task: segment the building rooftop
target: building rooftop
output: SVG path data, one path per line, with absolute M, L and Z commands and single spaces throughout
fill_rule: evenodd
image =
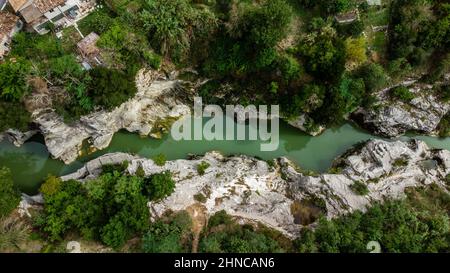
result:
M 16 13 L 17 12 L 18 12 L 23 6 L 29 2 L 29 0 L 9 0 L 9 3 Z
M 34 3 L 34 4 L 38 9 L 43 14 L 57 7 L 65 4 L 66 0 L 35 0 Z
M 354 21 L 358 19 L 359 19 L 359 13 L 357 9 L 347 12 L 343 13 L 341 13 L 335 16 L 335 19 L 340 23 L 349 23 Z
M 24 19 L 26 23 L 30 23 L 36 20 L 42 16 L 42 13 L 32 4 L 26 6 L 20 10 L 20 13 Z
M 81 54 L 85 57 L 93 56 L 99 54 L 100 51 L 96 44 L 99 39 L 99 35 L 93 32 L 92 32 L 84 38 L 79 42 L 78 42 L 77 46 Z

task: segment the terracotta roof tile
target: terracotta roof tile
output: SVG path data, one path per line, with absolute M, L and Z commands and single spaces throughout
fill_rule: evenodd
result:
M 34 3 L 34 5 L 38 8 L 41 13 L 45 13 L 57 7 L 57 6 L 64 5 L 66 1 L 67 0 L 35 0 Z
M 0 11 L 0 40 L 3 40 L 4 37 L 8 35 L 9 35 L 16 25 L 16 24 L 19 19 L 18 17 L 11 13 L 7 12 Z
M 11 5 L 15 12 L 19 11 L 28 1 L 29 0 L 10 0 L 8 1 L 10 5 Z

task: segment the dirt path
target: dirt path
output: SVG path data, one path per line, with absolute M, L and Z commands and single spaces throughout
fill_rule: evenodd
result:
M 192 246 L 192 253 L 197 253 L 198 251 L 198 247 L 200 234 L 207 223 L 207 208 L 202 205 L 198 203 L 187 208 L 186 210 L 189 214 L 191 216 L 193 225 L 192 226 L 193 239 Z

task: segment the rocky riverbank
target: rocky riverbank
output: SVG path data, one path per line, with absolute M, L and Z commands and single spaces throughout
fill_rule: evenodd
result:
M 176 77 L 180 73 L 174 72 L 169 75 L 164 75 L 156 71 L 141 70 L 136 77 L 136 83 L 138 90 L 136 96 L 112 111 L 99 111 L 83 117 L 78 121 L 72 124 L 66 124 L 63 119 L 53 110 L 51 105 L 36 109 L 32 116 L 35 130 L 23 133 L 16 130 L 8 130 L 0 136 L 0 142 L 4 137 L 15 145 L 20 146 L 34 134 L 41 133 L 44 137 L 47 148 L 52 156 L 63 161 L 68 164 L 76 160 L 79 156 L 84 145 L 89 147 L 93 150 L 100 150 L 108 147 L 115 133 L 122 129 L 145 136 L 160 137 L 162 133 L 168 130 L 173 121 L 190 113 L 193 99 L 199 87 L 203 83 L 200 78 L 193 82 L 181 80 Z M 389 137 L 395 137 L 410 131 L 414 131 L 429 135 L 434 135 L 441 120 L 450 110 L 450 104 L 441 102 L 433 90 L 433 86 L 419 83 L 415 80 L 411 80 L 401 83 L 414 94 L 415 98 L 407 102 L 390 99 L 390 87 L 377 93 L 378 105 L 369 109 L 359 109 L 352 116 L 361 126 L 378 135 Z M 326 128 L 320 126 L 310 128 L 312 123 L 304 114 L 297 118 L 288 121 L 289 124 L 314 136 L 323 132 Z
M 420 83 L 414 80 L 404 82 L 400 85 L 406 86 L 415 98 L 409 101 L 403 101 L 398 99 L 392 100 L 391 95 L 392 87 L 384 89 L 375 96 L 379 102 L 373 107 L 369 109 L 361 108 L 352 115 L 355 120 L 362 126 L 375 134 L 387 137 L 394 137 L 402 135 L 409 131 L 419 132 L 428 135 L 435 135 L 439 124 L 441 120 L 450 110 L 450 104 L 440 100 L 434 91 L 435 85 L 426 84 Z
M 280 231 L 291 238 L 296 237 L 301 227 L 313 224 L 322 213 L 331 218 L 357 210 L 364 210 L 374 202 L 392 198 L 401 198 L 408 187 L 417 187 L 435 183 L 444 189 L 448 188 L 448 176 L 450 172 L 450 150 L 431 150 L 424 142 L 413 140 L 409 142 L 389 142 L 378 140 L 372 140 L 355 148 L 336 160 L 333 173 L 323 174 L 315 174 L 305 173 L 286 158 L 282 158 L 268 162 L 245 156 L 226 157 L 216 152 L 211 152 L 202 157 L 189 160 L 168 161 L 164 166 L 157 166 L 152 160 L 121 153 L 104 155 L 86 164 L 83 168 L 72 174 L 62 177 L 65 180 L 74 179 L 82 181 L 96 177 L 101 171 L 102 166 L 108 164 L 118 164 L 125 161 L 129 161 L 128 172 L 134 175 L 141 166 L 147 176 L 164 171 L 171 171 L 176 182 L 175 192 L 167 198 L 159 202 L 148 204 L 152 217 L 159 217 L 169 210 L 175 211 L 182 210 L 196 204 L 204 207 L 205 211 L 209 214 L 222 210 L 245 221 L 257 221 Z M 204 174 L 199 174 L 197 167 L 203 162 L 210 164 Z M 40 198 L 24 199 L 21 205 L 23 209 Z M 355 191 L 355 184 L 364 185 L 366 192 Z
M 82 118 L 73 124 L 66 124 L 63 119 L 50 107 L 37 109 L 32 115 L 33 121 L 39 129 L 24 134 L 13 130 L 7 131 L 4 136 L 18 146 L 22 145 L 25 141 L 35 133 L 40 132 L 44 137 L 47 148 L 52 156 L 63 161 L 68 164 L 76 160 L 84 144 L 88 144 L 91 148 L 100 150 L 108 147 L 115 133 L 122 129 L 145 136 L 160 137 L 161 133 L 168 129 L 172 122 L 190 112 L 190 108 L 187 104 L 193 96 L 194 89 L 194 83 L 189 83 L 176 79 L 175 75 L 165 76 L 158 72 L 141 70 L 136 77 L 136 83 L 138 91 L 135 97 L 111 111 L 105 111 L 95 112 Z

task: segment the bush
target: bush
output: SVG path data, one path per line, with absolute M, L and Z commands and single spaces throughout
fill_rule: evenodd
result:
M 441 137 L 446 137 L 450 136 L 450 114 L 448 114 L 442 118 L 440 122 L 438 128 L 440 138 Z
M 111 174 L 115 172 L 122 173 L 126 171 L 129 165 L 129 161 L 125 161 L 119 164 L 108 164 L 102 165 L 102 173 L 107 174 L 107 173 L 111 173 Z
M 124 243 L 134 235 L 146 231 L 148 227 L 149 213 L 147 206 L 147 198 L 142 193 L 144 189 L 144 182 L 142 178 L 124 175 L 115 170 L 111 173 L 104 173 L 94 180 L 87 181 L 83 184 L 77 181 L 71 180 L 61 183 L 58 179 L 51 177 L 46 181 L 41 189 L 44 193 L 45 202 L 43 212 L 36 220 L 36 224 L 47 237 L 51 241 L 61 240 L 69 231 L 78 231 L 84 238 L 98 240 L 107 245 L 116 249 L 120 248 Z
M 49 175 L 46 180 L 41 186 L 39 191 L 44 195 L 44 197 L 53 195 L 60 191 L 61 187 L 62 181 L 61 179 L 55 176 L 51 175 Z
M 16 102 L 21 100 L 29 91 L 29 87 L 27 81 L 27 77 L 29 72 L 31 68 L 30 64 L 26 61 L 20 59 L 14 62 L 10 60 L 0 64 L 0 99 L 5 101 L 9 101 Z
M 95 11 L 91 13 L 86 17 L 78 22 L 78 26 L 80 30 L 84 35 L 88 35 L 89 33 L 94 32 L 100 35 L 109 30 L 113 24 L 114 23 L 114 19 L 110 17 L 108 13 L 103 9 L 100 9 Z
M 206 203 L 207 199 L 202 193 L 199 193 L 194 195 L 194 200 L 195 200 L 201 203 Z
M 353 192 L 359 195 L 367 195 L 369 192 L 367 185 L 363 182 L 359 181 L 355 181 L 350 187 Z
M 21 200 L 20 193 L 14 184 L 11 172 L 8 168 L 2 167 L 0 170 L 0 217 L 6 216 L 10 214 L 19 204 L 20 200 Z
M 89 85 L 89 95 L 93 100 L 96 105 L 102 106 L 107 109 L 112 109 L 120 105 L 125 102 L 136 94 L 137 90 L 134 79 L 117 70 L 101 67 L 97 67 L 89 71 L 92 79 Z
M 190 230 L 192 226 L 192 220 L 187 212 L 184 211 L 171 216 L 166 221 L 160 220 L 152 224 L 148 233 L 143 238 L 142 248 L 145 253 L 181 253 L 190 251 L 189 244 L 186 243 L 186 237 L 190 234 Z
M 439 94 L 438 94 L 441 99 L 445 102 L 450 102 L 450 84 L 447 84 L 440 86 L 438 89 Z
M 269 253 L 284 252 L 284 250 L 276 240 L 270 236 L 274 234 L 272 233 L 257 229 L 250 225 L 246 225 L 242 226 L 233 222 L 230 217 L 223 211 L 221 211 L 212 216 L 209 221 L 208 227 L 200 241 L 199 246 L 199 251 L 209 253 Z M 212 229 L 213 227 L 217 227 L 221 224 L 221 227 Z
M 446 252 L 450 245 L 448 238 L 450 224 L 448 216 L 441 198 L 436 198 L 426 192 L 421 193 L 416 191 L 409 196 L 407 200 L 401 201 L 388 201 L 384 204 L 376 204 L 365 213 L 357 212 L 332 220 L 321 219 L 314 232 L 308 229 L 302 231 L 301 236 L 296 242 L 297 248 L 300 252 L 320 252 L 333 253 L 337 252 L 350 253 L 359 252 L 368 253 L 367 243 L 371 241 L 378 241 L 382 248 L 382 252 L 397 253 Z M 430 214 L 430 204 L 440 204 L 440 207 L 436 208 Z M 441 195 L 449 197 L 445 192 Z
M 145 193 L 149 196 L 150 200 L 157 201 L 162 199 L 168 196 L 175 191 L 175 183 L 172 178 L 172 174 L 168 171 L 156 174 L 155 174 L 144 180 L 144 185 Z
M 395 87 L 389 91 L 392 97 L 403 101 L 406 102 L 408 102 L 415 98 L 414 94 L 410 92 L 408 88 L 404 86 L 397 86 L 399 87 Z
M 394 167 L 403 167 L 408 166 L 408 160 L 405 158 L 399 158 L 395 160 L 393 164 Z
M 363 79 L 365 85 L 366 91 L 366 92 L 371 93 L 375 91 L 377 91 L 381 89 L 387 85 L 387 80 L 388 80 L 384 70 L 383 67 L 377 64 L 373 63 L 369 63 L 360 67 L 356 72 L 356 76 Z
M 390 76 L 394 79 L 399 79 L 408 74 L 412 69 L 411 65 L 409 63 L 406 59 L 402 58 L 389 62 L 387 70 Z
M 31 121 L 31 114 L 27 111 L 22 103 L 16 102 L 6 102 L 0 101 L 0 132 L 9 129 L 16 129 L 24 131 L 28 129 L 28 126 Z
M 221 225 L 228 225 L 232 223 L 232 219 L 231 216 L 228 215 L 225 210 L 220 210 L 222 211 L 216 212 L 213 216 L 212 215 L 208 221 L 208 228 L 212 228 Z
M 243 3 L 238 7 L 243 11 L 236 14 L 230 14 L 234 19 L 226 24 L 226 28 L 216 40 L 210 48 L 210 55 L 205 65 L 204 71 L 211 75 L 226 76 L 230 75 L 238 77 L 267 68 L 275 62 L 278 56 L 276 46 L 287 34 L 292 15 L 291 7 L 283 0 L 273 0 L 271 1 L 266 1 L 259 5 L 251 5 Z
M 160 166 L 164 166 L 166 163 L 167 159 L 165 155 L 163 154 L 159 154 L 155 156 L 152 159 L 156 165 Z
M 210 164 L 208 162 L 202 161 L 201 163 L 197 165 L 197 170 L 198 174 L 202 176 L 203 175 L 204 175 L 206 170 L 210 167 Z

